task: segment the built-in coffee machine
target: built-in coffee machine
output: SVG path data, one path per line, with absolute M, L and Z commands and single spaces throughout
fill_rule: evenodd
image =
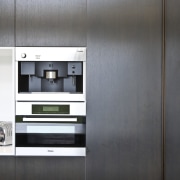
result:
M 86 48 L 82 47 L 17 47 L 16 50 L 16 134 L 15 138 L 16 146 L 16 155 L 33 155 L 64 156 L 86 156 L 86 76 Z
M 16 47 L 16 83 L 16 97 L 17 101 L 80 101 L 85 101 L 86 91 L 86 48 L 82 48 L 66 47 L 62 48 L 50 47 Z

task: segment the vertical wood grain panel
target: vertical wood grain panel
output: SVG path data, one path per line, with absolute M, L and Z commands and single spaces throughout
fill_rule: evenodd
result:
M 14 46 L 14 0 L 1 0 L 0 3 L 0 46 L 3 47 L 10 47 Z
M 17 157 L 16 160 L 16 179 L 19 180 L 36 180 L 34 179 L 41 180 L 84 180 L 85 178 L 85 160 L 84 158 L 76 157 Z
M 0 179 L 3 180 L 15 180 L 15 157 L 2 157 L 1 155 L 0 160 Z
M 111 179 L 116 180 L 161 180 L 161 147 L 161 68 L 162 20 L 162 7 L 161 0 L 152 0 L 148 1 L 140 0 L 97 0 L 88 0 L 87 7 L 88 12 L 87 51 L 87 143 L 88 151 L 86 164 L 87 168 L 87 180 L 98 180 L 100 179 L 107 180 Z
M 25 0 L 16 0 L 16 46 L 86 46 L 86 0 L 55 0 L 51 1 L 47 0 L 33 0 L 29 1 Z
M 167 0 L 166 3 L 166 160 L 166 168 L 165 174 L 166 172 L 165 180 L 180 180 L 180 173 L 179 169 L 180 165 L 180 112 L 180 10 L 179 12 L 180 6 L 180 1 L 172 0 Z

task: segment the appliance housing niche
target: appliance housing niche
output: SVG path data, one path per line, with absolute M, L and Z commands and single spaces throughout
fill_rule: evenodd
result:
M 16 150 L 16 155 L 21 156 L 86 156 L 86 47 L 17 47 L 16 50 L 16 116 L 15 134 L 16 144 L 15 146 Z

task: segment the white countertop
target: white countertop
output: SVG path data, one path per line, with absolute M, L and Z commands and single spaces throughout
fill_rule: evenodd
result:
M 3 155 L 14 155 L 14 149 L 12 145 L 8 146 L 0 146 L 0 156 Z

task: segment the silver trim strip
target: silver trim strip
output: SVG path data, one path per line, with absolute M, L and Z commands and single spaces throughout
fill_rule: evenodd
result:
M 64 129 L 62 133 L 62 131 L 57 132 L 60 134 L 65 132 L 64 131 L 69 134 L 69 133 L 78 134 L 78 133 L 81 134 L 85 134 L 86 132 L 85 124 L 71 123 L 46 123 L 38 122 L 40 123 L 33 122 L 35 123 L 31 122 L 23 122 L 19 123 L 16 123 L 16 133 L 32 133 L 29 131 L 27 132 L 29 126 L 31 126 L 32 129 L 33 127 L 37 130 L 38 125 L 39 127 L 43 126 L 49 129 L 49 132 L 53 133 L 53 127 L 56 127 L 62 129 L 62 128 Z M 73 126 L 74 127 L 74 131 L 69 132 L 68 128 Z M 38 130 L 37 133 L 39 132 Z M 34 130 L 33 131 L 34 133 Z
M 82 157 L 86 156 L 86 148 L 63 148 L 65 147 L 59 148 L 43 147 L 42 148 L 30 147 L 16 147 L 16 155 L 19 156 L 84 156 Z
M 29 125 L 28 127 L 27 125 L 27 134 L 30 133 L 36 133 L 41 134 L 41 133 L 45 134 L 43 133 L 50 134 L 55 134 L 53 133 L 60 134 L 64 133 L 69 134 L 74 134 L 75 132 L 75 126 L 71 125 L 73 126 L 52 126 L 54 125 L 50 126 L 42 126 L 44 125 L 38 126 L 33 126 Z
M 38 121 L 47 122 L 47 121 L 52 122 L 77 122 L 77 118 L 24 118 L 23 116 L 23 121 L 27 122 L 28 121 L 34 122 Z

